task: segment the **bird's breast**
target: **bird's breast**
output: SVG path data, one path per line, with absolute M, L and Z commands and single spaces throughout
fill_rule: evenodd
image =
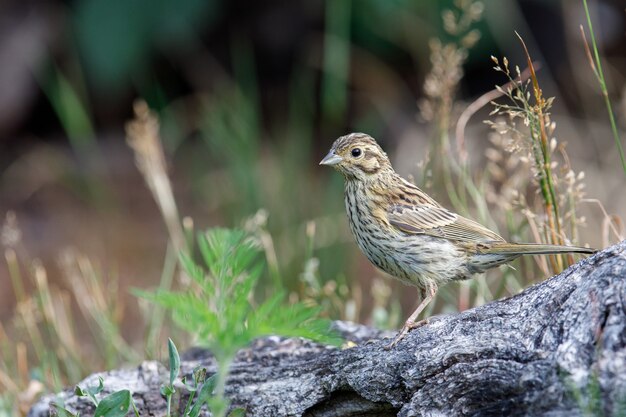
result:
M 380 202 L 376 201 L 364 188 L 357 185 L 350 186 L 346 185 L 345 204 L 350 228 L 360 249 L 374 265 L 386 272 L 397 276 L 398 272 L 394 260 L 398 252 L 396 234 L 389 224 L 386 218 L 386 211 Z
M 350 228 L 360 249 L 373 264 L 382 270 L 406 283 L 422 287 L 425 281 L 442 282 L 465 277 L 464 260 L 455 246 L 447 240 L 419 234 L 408 234 L 390 225 L 386 216 L 385 202 L 376 200 L 377 195 L 369 192 L 366 188 L 359 184 L 346 183 L 345 194 L 345 204 Z

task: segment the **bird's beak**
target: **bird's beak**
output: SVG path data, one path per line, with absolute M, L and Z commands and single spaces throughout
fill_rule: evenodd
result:
M 331 150 L 323 159 L 320 163 L 320 165 L 325 165 L 332 166 L 340 163 L 343 159 L 341 156 L 335 154 L 334 150 Z

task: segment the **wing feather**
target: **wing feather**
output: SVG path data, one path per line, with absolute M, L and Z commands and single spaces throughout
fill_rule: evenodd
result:
M 389 209 L 387 213 L 387 217 L 390 224 L 406 233 L 413 234 L 424 234 L 460 242 L 477 243 L 481 242 L 504 241 L 504 239 L 492 231 L 477 223 L 441 207 L 426 205 L 393 204 Z

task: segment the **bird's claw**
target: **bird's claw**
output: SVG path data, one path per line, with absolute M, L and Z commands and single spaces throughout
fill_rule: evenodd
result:
M 424 319 L 417 322 L 408 322 L 406 323 L 392 342 L 384 347 L 387 350 L 389 350 L 396 346 L 411 330 L 418 328 L 425 325 L 429 323 L 429 319 Z

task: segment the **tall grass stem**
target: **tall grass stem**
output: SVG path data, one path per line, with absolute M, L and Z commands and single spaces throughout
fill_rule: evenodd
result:
M 587 0 L 583 0 L 583 3 L 592 43 L 595 63 L 597 69 L 594 71 L 600 85 L 602 93 L 607 110 L 610 122 L 612 132 L 620 158 L 621 163 L 624 174 L 626 177 L 626 160 L 618 131 L 605 80 L 600 57 L 595 38 L 592 22 L 587 4 Z

